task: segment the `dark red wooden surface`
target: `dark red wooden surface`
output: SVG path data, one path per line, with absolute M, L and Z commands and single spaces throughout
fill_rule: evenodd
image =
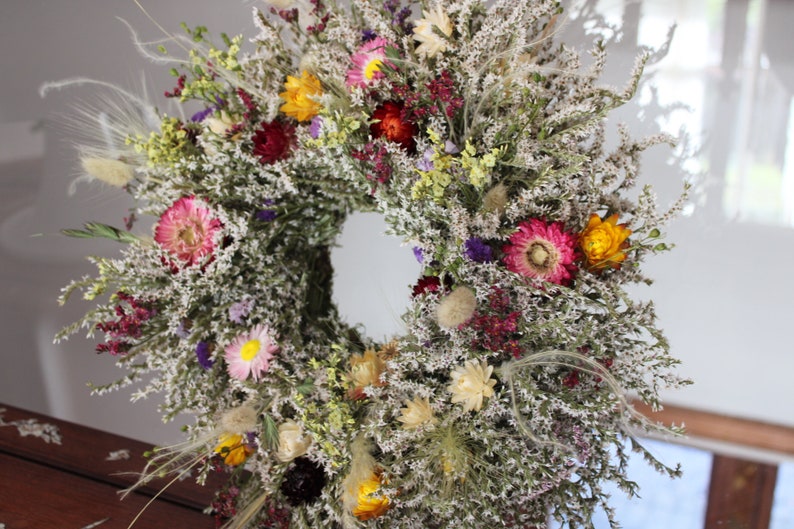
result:
M 705 527 L 709 529 L 768 529 L 770 521 L 777 474 L 777 466 L 719 455 L 715 455 L 713 460 Z
M 151 449 L 150 445 L 108 433 L 0 404 L 4 423 L 32 419 L 57 426 L 61 437 L 61 444 L 48 443 L 35 436 L 22 436 L 15 426 L 0 426 L 0 521 L 9 529 L 82 529 L 102 520 L 97 529 L 127 528 L 154 494 L 160 491 L 164 482 L 159 482 L 121 499 L 117 491 L 130 485 L 145 465 L 144 452 Z M 200 512 L 209 505 L 220 482 L 215 481 L 204 488 L 188 478 L 167 488 L 160 497 L 145 509 L 134 527 L 144 529 L 173 528 L 210 529 L 215 527 L 214 518 Z M 121 450 L 129 450 L 130 459 L 109 460 L 109 454 Z

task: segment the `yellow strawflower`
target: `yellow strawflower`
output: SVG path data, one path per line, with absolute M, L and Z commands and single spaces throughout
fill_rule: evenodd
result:
M 621 262 L 625 260 L 626 255 L 623 251 L 628 245 L 626 240 L 632 232 L 622 224 L 617 224 L 618 215 L 614 214 L 603 220 L 596 214 L 592 214 L 585 229 L 580 233 L 579 244 L 586 260 L 587 267 L 594 270 L 600 270 L 610 266 L 614 268 L 619 268 Z
M 310 120 L 318 114 L 322 106 L 317 100 L 322 94 L 322 88 L 318 79 L 308 72 L 304 70 L 300 78 L 288 76 L 285 85 L 286 91 L 278 95 L 286 102 L 280 107 L 280 111 L 289 116 L 295 118 L 301 122 Z
M 359 520 L 364 521 L 376 518 L 382 515 L 388 510 L 390 501 L 389 498 L 383 495 L 378 495 L 382 482 L 378 473 L 373 473 L 370 477 L 359 484 L 357 497 L 358 501 L 357 506 L 353 508 L 353 513 Z
M 223 434 L 219 440 L 219 444 L 215 447 L 214 451 L 223 457 L 224 463 L 230 466 L 236 466 L 245 462 L 253 450 L 244 443 L 244 436 L 240 434 Z

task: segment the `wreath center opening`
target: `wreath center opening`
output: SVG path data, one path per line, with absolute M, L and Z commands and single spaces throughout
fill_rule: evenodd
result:
M 384 234 L 389 226 L 381 214 L 369 212 L 354 212 L 346 219 L 336 245 L 331 251 L 331 258 L 334 274 L 332 298 L 343 320 L 352 325 L 361 324 L 370 338 L 379 340 L 393 336 L 404 330 L 401 317 L 407 309 L 410 298 L 410 287 L 420 274 L 421 268 L 410 247 L 406 245 L 396 236 Z

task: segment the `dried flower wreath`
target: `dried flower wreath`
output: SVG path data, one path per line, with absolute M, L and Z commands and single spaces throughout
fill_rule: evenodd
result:
M 186 444 L 157 450 L 140 482 L 162 472 L 228 472 L 229 482 L 212 506 L 215 517 L 230 527 L 545 527 L 550 516 L 572 527 L 592 527 L 592 514 L 601 507 L 612 517 L 603 483 L 614 482 L 631 494 L 637 486 L 624 475 L 629 448 L 641 452 L 660 470 L 675 475 L 644 450 L 634 435 L 652 427 L 632 409 L 628 396 L 657 406 L 659 388 L 682 385 L 650 303 L 631 300 L 624 287 L 645 280 L 639 266 L 646 255 L 666 250 L 659 230 L 681 207 L 684 198 L 660 213 L 650 188 L 634 190 L 643 150 L 672 139 L 662 133 L 635 141 L 623 128 L 614 147 L 608 147 L 605 117 L 635 95 L 648 54 L 641 55 L 624 89 L 600 86 L 607 50 L 597 45 L 586 68 L 575 50 L 554 42 L 563 12 L 556 1 L 417 2 L 354 0 L 346 7 L 328 0 L 272 1 L 268 11 L 253 13 L 259 30 L 250 52 L 239 35 L 214 45 L 202 26 L 163 42 L 184 52 L 184 58 L 139 44 L 155 61 L 172 63 L 177 86 L 165 94 L 191 117 L 173 117 L 128 94 L 105 111 L 105 130 L 115 144 L 81 146 L 82 167 L 91 177 L 125 188 L 138 202 L 133 216 L 154 216 L 154 239 L 93 222 L 69 235 L 110 237 L 126 244 L 119 258 L 94 258 L 99 274 L 71 283 L 62 298 L 79 289 L 89 299 L 110 296 L 59 336 L 64 337 L 82 328 L 105 333 L 96 350 L 115 355 L 129 375 L 98 393 L 147 379 L 134 397 L 163 393 L 166 420 L 186 411 L 195 416 Z M 328 253 L 350 211 L 378 211 L 394 233 L 412 245 L 424 268 L 403 318 L 406 332 L 389 343 L 377 343 L 340 318 L 332 299 L 332 267 Z

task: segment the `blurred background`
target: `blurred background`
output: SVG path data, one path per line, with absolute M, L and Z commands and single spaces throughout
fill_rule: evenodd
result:
M 690 388 L 663 395 L 667 404 L 784 427 L 794 428 L 794 346 L 790 335 L 794 320 L 794 47 L 790 33 L 794 23 L 794 3 L 783 0 L 602 0 L 593 9 L 611 23 L 623 26 L 622 40 L 609 49 L 610 83 L 621 85 L 640 45 L 663 46 L 670 26 L 676 25 L 675 36 L 665 58 L 649 68 L 650 80 L 636 104 L 613 117 L 639 135 L 654 122 L 676 136 L 686 129 L 691 157 L 683 166 L 694 175 L 692 196 L 685 215 L 668 228 L 666 241 L 677 245 L 674 251 L 648 261 L 647 272 L 657 283 L 636 290 L 636 296 L 653 298 L 683 375 L 696 381 Z M 0 323 L 0 403 L 24 408 L 153 443 L 178 441 L 180 423 L 161 424 L 155 401 L 130 404 L 127 392 L 92 398 L 86 383 L 106 383 L 122 376 L 109 356 L 95 356 L 93 342 L 77 338 L 54 346 L 52 337 L 89 307 L 77 298 L 60 308 L 55 299 L 70 279 L 94 272 L 85 255 L 114 253 L 114 244 L 64 238 L 58 230 L 92 220 L 120 226 L 130 204 L 121 191 L 83 182 L 72 195 L 68 190 L 79 172 L 64 118 L 76 104 L 92 102 L 102 90 L 91 85 L 54 91 L 41 99 L 38 88 L 45 82 L 77 77 L 97 78 L 158 99 L 174 84 L 166 69 L 147 62 L 137 52 L 122 17 L 146 40 L 161 39 L 161 31 L 132 0 L 1 0 L 0 11 L 0 185 Z M 336 274 L 335 298 L 351 322 L 361 322 L 373 337 L 386 337 L 401 331 L 399 318 L 419 269 L 410 249 L 395 238 L 382 235 L 387 227 L 377 215 L 353 215 L 333 255 Z M 667 462 L 683 461 L 688 477 L 671 483 L 636 465 L 645 500 L 619 508 L 626 527 L 702 528 L 713 450 L 778 464 L 776 497 L 770 528 L 794 528 L 794 447 L 778 452 L 692 439 L 683 443 L 654 445 Z M 264 4 L 244 1 L 142 0 L 151 18 L 170 31 L 179 32 L 179 23 L 207 25 L 212 33 L 254 35 L 251 10 Z M 657 147 L 646 153 L 643 178 L 656 187 L 662 205 L 670 203 L 681 189 L 680 162 L 671 158 L 671 150 Z M 581 26 L 569 25 L 563 37 L 569 42 L 581 35 Z

